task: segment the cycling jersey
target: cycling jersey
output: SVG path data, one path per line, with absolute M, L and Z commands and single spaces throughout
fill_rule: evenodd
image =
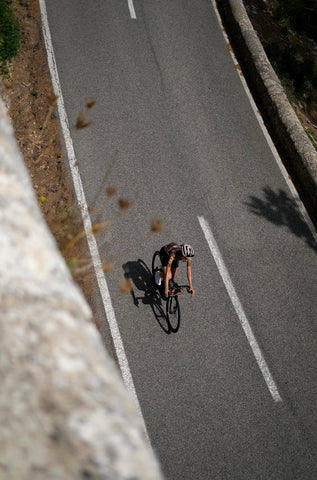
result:
M 183 257 L 182 252 L 182 247 L 176 243 L 173 242 L 163 247 L 168 257 L 167 265 L 172 265 L 174 261 L 176 261 L 178 267 L 178 261 Z M 192 259 L 193 258 L 186 258 L 188 266 L 189 265 L 191 265 Z

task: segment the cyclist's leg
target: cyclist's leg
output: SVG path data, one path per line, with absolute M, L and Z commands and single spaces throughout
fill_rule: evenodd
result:
M 172 264 L 171 273 L 171 278 L 174 283 L 176 283 L 176 278 L 179 268 L 179 260 L 174 260 Z

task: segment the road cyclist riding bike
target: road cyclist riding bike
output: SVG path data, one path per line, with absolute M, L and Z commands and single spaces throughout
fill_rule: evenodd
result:
M 163 269 L 163 272 L 157 272 L 155 280 L 158 285 L 164 287 L 164 294 L 166 298 L 171 294 L 173 294 L 179 287 L 175 281 L 178 271 L 180 261 L 187 263 L 187 275 L 189 286 L 189 291 L 193 296 L 195 293 L 192 283 L 192 276 L 191 269 L 192 257 L 194 257 L 194 249 L 188 244 L 179 244 L 172 242 L 162 247 L 159 254 Z

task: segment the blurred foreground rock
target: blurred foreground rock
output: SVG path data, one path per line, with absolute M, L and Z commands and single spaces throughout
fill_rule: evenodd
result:
M 3 104 L 0 99 L 0 299 L 1 303 L 0 326 L 0 479 L 7 480 L 68 479 L 162 479 L 159 467 L 145 439 L 136 409 L 125 389 L 116 366 L 105 351 L 98 333 L 91 321 L 91 312 L 70 275 L 38 208 L 32 187 Z

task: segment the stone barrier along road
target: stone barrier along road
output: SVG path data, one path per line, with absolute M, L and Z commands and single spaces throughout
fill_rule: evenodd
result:
M 242 0 L 218 0 L 217 4 L 237 53 L 238 58 L 249 83 L 253 94 L 263 116 L 264 120 L 292 178 L 302 196 L 308 210 L 316 224 L 317 214 L 317 153 L 307 136 L 300 122 L 288 100 L 284 90 L 267 57 L 260 41 L 249 19 Z
M 83 478 L 96 479 L 162 479 L 159 466 L 144 438 L 140 421 L 134 405 L 126 391 L 116 366 L 105 351 L 98 333 L 91 321 L 92 315 L 83 297 L 73 281 L 38 208 L 29 178 L 3 103 L 0 99 L 0 305 L 0 425 L 0 479 L 21 480 L 53 479 L 66 480 Z

